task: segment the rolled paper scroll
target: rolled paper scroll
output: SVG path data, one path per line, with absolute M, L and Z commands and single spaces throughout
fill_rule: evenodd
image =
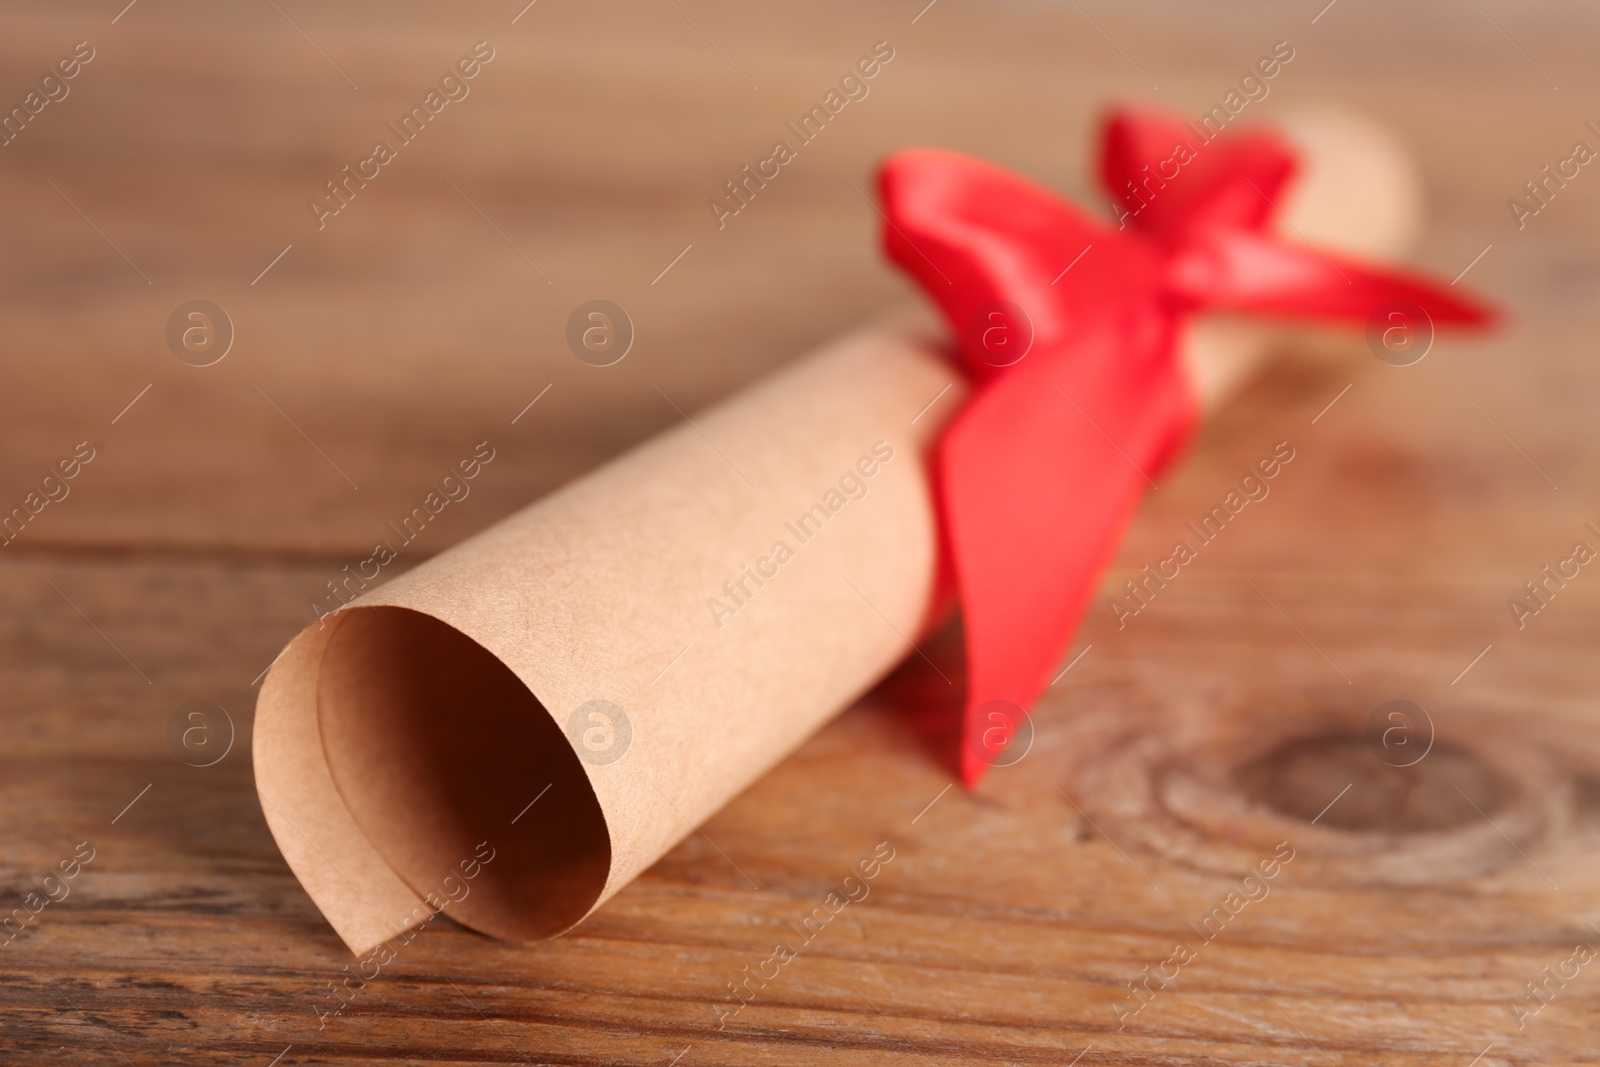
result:
M 956 428 L 1008 378 L 964 371 L 936 325 L 912 314 L 834 342 L 323 618 L 293 638 L 267 676 L 257 706 L 253 757 L 265 818 L 289 865 L 342 939 L 360 955 L 444 912 L 467 926 L 504 939 L 533 940 L 568 930 L 894 668 L 942 613 L 950 568 L 949 515 L 934 489 Z M 959 225 L 942 230 L 931 213 L 952 189 L 1010 196 L 1041 219 L 1057 208 L 1018 178 L 973 187 L 970 177 L 1001 172 L 954 156 L 942 178 L 926 154 L 892 159 L 884 175 L 890 254 L 916 274 L 918 255 L 959 274 L 948 294 L 918 273 L 958 324 L 985 300 L 1022 296 L 1041 332 L 1039 354 L 1058 353 L 1072 326 L 1050 318 L 1043 288 L 1095 234 L 1114 244 L 1115 228 L 1084 228 L 1066 248 L 1035 241 L 1042 262 L 1013 261 L 1026 275 L 997 286 L 991 252 L 1006 242 L 962 244 L 984 220 L 964 217 L 960 195 L 944 204 Z M 1414 222 L 1415 182 L 1391 139 L 1357 120 L 1325 116 L 1300 123 L 1293 134 L 1309 173 L 1297 196 L 1271 205 L 1319 249 L 1390 255 Z M 1180 444 L 1196 407 L 1212 407 L 1282 335 L 1265 322 L 1171 315 L 1167 327 L 1172 375 L 1150 390 L 1180 413 L 1149 440 Z M 1050 521 L 1084 507 L 1099 556 L 1070 565 L 1052 641 L 1069 640 L 1084 582 L 1091 584 L 1138 497 L 1119 481 L 1112 491 L 1053 502 Z M 1116 265 L 1138 258 L 1127 250 L 1078 265 L 1092 292 L 1117 293 Z M 1133 152 L 1154 121 L 1113 120 L 1111 150 Z M 1122 462 L 1104 443 L 1096 464 L 1079 463 L 1077 476 L 1096 478 Z M 984 531 L 956 543 L 956 577 L 986 596 L 961 570 Z M 1033 664 L 1012 670 L 1022 705 Z M 1150 199 L 1151 220 L 1183 217 L 1156 199 Z M 1056 418 L 1078 418 L 1059 397 Z

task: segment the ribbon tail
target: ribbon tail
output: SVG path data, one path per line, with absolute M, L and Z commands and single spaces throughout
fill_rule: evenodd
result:
M 1215 228 L 1178 256 L 1168 269 L 1173 288 L 1195 305 L 1261 315 L 1351 323 L 1364 323 L 1388 303 L 1407 302 L 1418 306 L 1434 325 L 1483 327 L 1493 324 L 1497 311 L 1468 294 L 1413 273 L 1370 265 L 1349 257 L 1325 253 L 1308 244 L 1292 244 L 1268 235 Z
M 1173 355 L 1171 319 L 1145 305 L 1076 339 L 1069 353 L 1033 354 L 970 401 L 942 438 L 936 465 L 946 536 L 964 614 L 968 675 L 961 754 L 962 782 L 973 788 L 1003 749 L 1021 715 L 1045 690 L 1144 492 L 1186 441 L 1196 418 L 1195 401 Z

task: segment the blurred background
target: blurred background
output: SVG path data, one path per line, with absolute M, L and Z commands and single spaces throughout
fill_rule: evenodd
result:
M 1592 931 L 1600 727 L 1593 708 L 1598 579 L 1583 571 L 1521 627 L 1506 603 L 1600 524 L 1593 479 L 1600 173 L 1583 164 L 1540 203 L 1524 187 L 1600 139 L 1599 12 L 1587 5 L 1490 0 L 1176 3 L 1008 2 L 737 4 L 714 1 L 423 3 L 113 1 L 0 7 L 0 397 L 0 513 L 21 505 L 82 442 L 93 456 L 1 551 L 0 913 L 84 839 L 100 849 L 67 900 L 49 905 L 0 956 L 1 1047 L 35 1062 L 342 1062 L 387 1057 L 418 1062 L 1061 1062 L 1163 1062 L 1518 1063 L 1594 1053 L 1599 977 L 1567 978 L 1534 1024 L 1512 1009 Z M 1097 607 L 1076 647 L 1094 646 L 1040 711 L 1036 754 L 974 797 L 946 794 L 949 745 L 914 710 L 920 679 L 903 675 L 819 737 L 568 939 L 527 950 L 437 928 L 342 1018 L 320 1026 L 314 1007 L 349 961 L 272 849 L 251 785 L 247 748 L 255 681 L 338 577 L 482 440 L 497 458 L 397 561 L 411 567 L 690 413 L 914 293 L 879 256 L 871 174 L 888 150 L 925 143 L 981 154 L 1092 204 L 1096 120 L 1108 101 L 1135 101 L 1197 118 L 1281 41 L 1295 54 L 1243 119 L 1334 101 L 1388 123 L 1416 153 L 1429 204 L 1415 263 L 1501 303 L 1509 322 L 1489 339 L 1442 338 L 1420 364 L 1387 367 L 1357 338 L 1336 352 L 1290 354 L 1206 429 L 1188 465 L 1149 499 L 1106 583 L 1109 597 L 1279 439 L 1299 450 L 1271 497 L 1125 632 Z M 1307 886 L 1281 894 L 1123 1031 L 1111 1006 L 1286 825 L 1305 851 Z M 724 989 L 879 836 L 901 849 L 876 897 L 729 1031 L 715 1026 Z M 707 207 L 880 41 L 893 55 L 855 100 L 734 218 Z M 1401 778 L 1369 761 L 1362 728 L 1381 701 L 1404 697 L 1431 710 L 1440 755 Z M 620 363 L 593 367 L 568 348 L 568 317 L 595 298 L 625 310 L 635 341 Z M 202 769 L 169 745 L 171 714 L 192 699 L 222 710 L 232 749 Z M 390 130 L 432 91 L 450 96 L 410 142 Z M 395 157 L 328 199 L 383 139 Z M 1361 780 L 1343 813 L 1313 823 L 1321 799 Z
M 916 23 L 890 5 L 808 5 L 797 8 L 535 3 L 515 23 L 490 6 L 226 4 L 140 0 L 113 24 L 86 5 L 7 6 L 8 109 L 82 39 L 96 56 L 4 151 L 8 413 L 0 491 L 17 498 L 72 437 L 106 443 L 97 482 L 28 536 L 26 543 L 353 550 L 369 547 L 375 519 L 409 507 L 417 476 L 493 429 L 517 458 L 477 486 L 471 526 L 480 526 L 676 419 L 650 381 L 691 411 L 908 293 L 876 253 L 877 217 L 863 198 L 875 162 L 891 148 L 927 142 L 978 153 L 1097 202 L 1087 171 L 1096 117 L 1108 100 L 1138 100 L 1197 117 L 1282 39 L 1296 56 L 1243 117 L 1268 120 L 1276 108 L 1335 99 L 1390 122 L 1415 148 L 1429 181 L 1430 221 L 1419 260 L 1450 278 L 1492 242 L 1470 279 L 1511 305 L 1583 293 L 1597 200 L 1579 179 L 1520 233 L 1505 203 L 1584 136 L 1593 77 L 1576 6 L 1371 5 L 1341 0 L 1320 16 L 1285 3 L 1183 5 L 935 4 Z M 720 232 L 707 205 L 880 39 L 895 51 L 870 91 Z M 354 164 L 480 40 L 496 57 L 339 215 L 319 222 L 307 203 Z M 595 296 L 623 305 L 638 329 L 632 356 L 601 374 L 569 357 L 563 334 L 570 311 Z M 167 317 L 190 298 L 224 307 L 237 334 L 228 358 L 202 372 L 171 357 Z M 1582 387 L 1516 396 L 1522 446 L 1561 466 L 1558 410 L 1585 401 Z M 1584 323 L 1552 321 L 1556 308 L 1516 318 L 1527 345 L 1497 368 L 1550 356 L 1550 338 L 1586 333 Z M 361 487 L 358 493 L 294 431 L 285 413 Z M 553 382 L 538 414 L 503 430 L 526 401 Z M 1494 390 L 1520 390 L 1531 376 L 1501 373 L 1483 379 Z M 152 389 L 110 435 L 109 420 L 148 383 Z

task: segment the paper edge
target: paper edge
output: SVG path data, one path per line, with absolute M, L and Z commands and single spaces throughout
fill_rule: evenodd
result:
M 336 614 L 297 633 L 268 672 L 257 701 L 252 741 L 256 791 L 267 825 L 286 863 L 313 903 L 347 947 L 358 957 L 408 929 L 406 921 L 423 901 L 386 863 L 352 818 L 337 789 L 326 759 L 317 722 L 316 684 L 326 643 L 342 620 Z M 395 915 L 394 927 L 386 927 L 377 916 Z

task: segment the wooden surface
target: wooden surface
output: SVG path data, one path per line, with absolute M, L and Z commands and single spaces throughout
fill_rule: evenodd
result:
M 9 109 L 79 39 L 96 57 L 0 156 L 4 417 L 0 419 L 0 503 L 9 510 L 80 440 L 96 457 L 0 556 L 4 742 L 0 746 L 0 914 L 24 905 L 82 841 L 95 855 L 0 953 L 0 1050 L 14 1063 L 1093 1064 L 1521 1064 L 1593 1061 L 1600 1053 L 1600 966 L 1569 963 L 1536 1016 L 1512 1011 L 1583 943 L 1598 945 L 1600 581 L 1587 567 L 1518 631 L 1505 602 L 1600 522 L 1593 423 L 1600 179 L 1583 170 L 1519 233 L 1505 201 L 1592 133 L 1594 15 L 1502 3 L 1170 5 L 909 3 L 777 7 L 691 2 L 343 6 L 113 2 L 11 5 L 0 17 L 0 103 Z M 1419 260 L 1450 278 L 1491 245 L 1465 279 L 1510 306 L 1512 326 L 1491 341 L 1443 340 L 1413 368 L 1380 365 L 1362 346 L 1283 362 L 1206 431 L 1188 465 L 1153 493 L 1105 586 L 1109 598 L 1280 440 L 1297 454 L 1258 502 L 1121 631 L 1098 603 L 1037 720 L 1034 749 L 971 796 L 951 788 L 951 710 L 932 673 L 909 667 L 765 778 L 570 936 L 529 948 L 495 943 L 439 920 L 327 1019 L 349 958 L 277 856 L 252 789 L 248 748 L 254 679 L 310 614 L 308 603 L 480 439 L 501 457 L 397 565 L 434 553 L 680 417 L 736 387 L 907 293 L 875 255 L 876 216 L 860 195 L 876 157 L 899 144 L 935 142 L 985 154 L 1083 196 L 1086 142 L 1099 102 L 1129 96 L 1198 114 L 1283 39 L 1297 52 L 1252 114 L 1334 97 L 1391 121 L 1418 149 L 1434 208 Z M 719 233 L 704 203 L 880 39 L 897 52 L 859 101 Z M 319 232 L 306 204 L 478 40 L 497 52 L 456 102 Z M 879 841 L 895 859 L 735 1016 L 728 986 L 759 967 Z M 596 370 L 565 350 L 567 314 L 595 296 L 623 304 L 639 334 L 624 362 Z M 167 316 L 195 297 L 224 306 L 238 338 L 218 365 L 189 367 L 167 350 Z M 1424 706 L 1438 736 L 1414 768 L 1386 767 L 1365 737 L 1373 709 L 1394 698 Z M 238 738 L 215 766 L 189 767 L 167 745 L 168 719 L 191 699 L 226 708 Z M 1295 857 L 1208 942 L 1195 929 L 1281 841 Z M 1145 1004 L 1128 990 L 1181 942 L 1195 953 Z

